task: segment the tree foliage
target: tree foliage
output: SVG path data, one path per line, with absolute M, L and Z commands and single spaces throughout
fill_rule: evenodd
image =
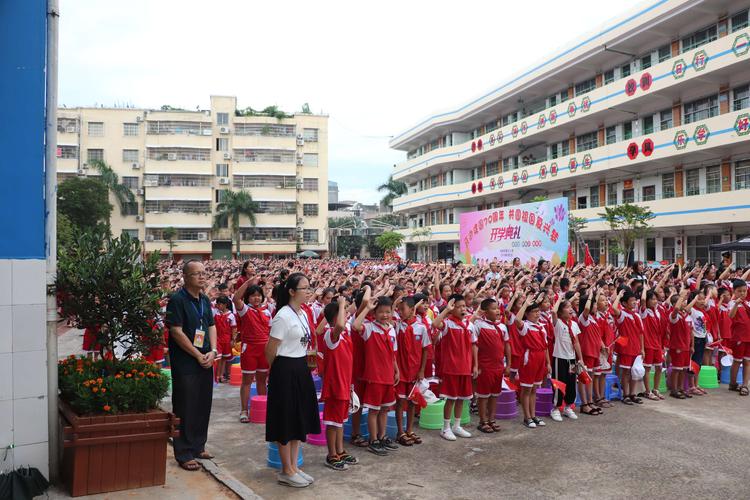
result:
M 651 230 L 650 222 L 655 216 L 651 210 L 645 206 L 639 206 L 626 203 L 621 205 L 604 207 L 606 212 L 598 214 L 606 221 L 614 235 L 616 244 L 614 250 L 619 254 L 628 256 L 633 249 L 636 240 L 647 236 Z
M 405 238 L 403 234 L 393 231 L 389 231 L 381 234 L 377 236 L 376 241 L 376 245 L 385 252 L 389 252 L 398 248 L 403 244 Z
M 341 257 L 347 257 L 351 258 L 355 256 L 359 256 L 361 253 L 362 246 L 365 242 L 365 238 L 358 235 L 344 235 L 337 237 L 336 250 L 337 255 Z
M 162 237 L 167 243 L 169 247 L 169 259 L 173 261 L 173 248 L 178 244 L 174 241 L 177 236 L 177 231 L 174 227 L 170 227 L 165 228 L 162 232 Z
M 214 218 L 214 229 L 218 229 L 228 224 L 236 244 L 236 255 L 239 259 L 241 252 L 240 217 L 247 217 L 252 227 L 256 226 L 256 219 L 255 214 L 259 212 L 260 208 L 258 204 L 253 200 L 251 194 L 245 190 L 236 191 L 226 190 L 223 201 L 217 205 L 217 211 Z
M 404 182 L 398 181 L 393 179 L 393 175 L 390 175 L 386 183 L 380 185 L 377 189 L 380 192 L 384 192 L 387 194 L 382 198 L 381 203 L 386 206 L 391 207 L 394 199 L 400 196 L 407 194 L 408 188 Z
M 432 232 L 430 227 L 426 227 L 413 230 L 410 235 L 410 240 L 420 242 L 425 242 L 431 238 Z
M 580 233 L 586 228 L 587 224 L 587 219 L 580 217 L 576 217 L 569 213 L 568 226 L 569 239 L 569 243 L 574 243 L 580 240 Z
M 101 175 L 100 180 L 112 193 L 117 201 L 122 215 L 126 215 L 126 204 L 135 202 L 135 197 L 130 188 L 120 183 L 119 177 L 110 166 L 100 160 L 94 160 L 90 162 L 90 167 L 99 171 Z
M 71 224 L 83 229 L 95 227 L 98 223 L 108 223 L 113 206 L 108 201 L 108 187 L 99 180 L 94 178 L 74 177 L 66 180 L 59 184 L 57 194 L 58 218 L 60 213 L 67 218 Z

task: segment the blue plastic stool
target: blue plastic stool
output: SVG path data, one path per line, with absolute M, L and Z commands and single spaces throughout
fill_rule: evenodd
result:
M 362 413 L 360 428 L 362 437 L 366 440 L 369 439 L 369 431 L 367 421 L 368 410 L 364 409 Z M 343 424 L 344 439 L 347 441 L 351 439 L 352 431 L 352 415 L 349 415 L 348 420 Z
M 730 384 L 730 374 L 731 366 L 722 366 L 720 382 L 723 384 Z M 744 367 L 740 366 L 738 371 L 736 383 L 742 384 L 743 376 L 743 368 Z
M 620 386 L 619 379 L 616 375 L 612 374 L 607 374 L 605 378 L 605 398 L 608 400 L 622 399 L 622 391 Z
M 269 442 L 267 445 L 268 452 L 267 465 L 270 467 L 277 469 L 281 469 L 282 467 L 277 445 L 275 443 Z M 301 467 L 304 463 L 302 451 L 302 445 L 300 445 L 298 452 L 297 466 Z
M 313 380 L 316 392 L 320 393 L 322 389 L 322 378 L 316 375 L 313 375 Z
M 324 408 L 324 401 L 318 401 L 318 406 L 319 412 L 322 412 Z
M 395 440 L 398 434 L 398 428 L 397 428 L 395 411 L 389 411 L 387 418 L 386 435 L 391 438 Z M 404 425 L 406 425 L 406 414 L 404 411 L 403 418 Z

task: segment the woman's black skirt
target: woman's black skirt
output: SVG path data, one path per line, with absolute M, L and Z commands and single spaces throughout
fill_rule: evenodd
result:
M 305 357 L 295 358 L 278 356 L 274 360 L 270 370 L 268 385 L 266 425 L 266 441 L 286 444 L 292 440 L 306 441 L 307 434 L 317 434 L 321 432 L 316 390 Z

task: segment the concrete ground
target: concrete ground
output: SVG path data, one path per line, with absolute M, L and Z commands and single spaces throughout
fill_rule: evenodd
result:
M 442 441 L 437 431 L 417 430 L 424 440 L 422 445 L 401 449 L 384 458 L 374 456 L 363 449 L 349 448 L 362 462 L 345 472 L 336 472 L 324 467 L 325 448 L 303 444 L 304 470 L 316 478 L 316 483 L 309 488 L 292 492 L 275 481 L 276 471 L 267 467 L 263 425 L 238 423 L 239 387 L 222 384 L 215 389 L 207 449 L 217 456 L 213 461 L 221 470 L 264 498 L 280 498 L 292 494 L 301 499 L 340 498 L 483 498 L 489 495 L 514 498 L 631 498 L 635 497 L 692 498 L 747 498 L 748 450 L 750 446 L 750 401 L 726 390 L 726 386 L 709 391 L 710 395 L 682 401 L 671 399 L 630 407 L 618 403 L 601 416 L 580 416 L 579 420 L 556 423 L 547 418 L 547 427 L 533 430 L 523 428 L 519 420 L 500 421 L 503 431 L 487 436 L 475 430 L 477 417 L 473 415 L 470 428 L 476 437 L 452 442 Z

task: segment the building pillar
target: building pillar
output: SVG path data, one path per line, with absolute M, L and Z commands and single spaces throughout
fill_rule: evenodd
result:
M 729 87 L 726 83 L 720 86 L 719 93 L 719 114 L 725 114 L 729 113 L 730 109 L 729 96 Z
M 595 80 L 596 88 L 599 88 L 603 86 L 603 76 L 602 74 L 598 74 L 595 76 Z
M 675 168 L 674 179 L 675 197 L 684 197 L 684 188 L 683 173 L 682 166 L 680 165 Z
M 728 35 L 728 20 L 727 18 L 723 18 L 718 21 L 718 38 L 722 38 Z
M 663 237 L 655 237 L 655 258 L 656 262 L 661 262 L 663 259 Z
M 576 138 L 574 134 L 569 135 L 569 154 L 572 155 L 576 153 Z
M 597 131 L 597 143 L 598 147 L 602 147 L 605 143 L 605 129 L 603 125 L 600 125 Z
M 681 126 L 682 122 L 682 114 L 681 112 L 682 106 L 681 102 L 677 101 L 679 102 L 673 104 L 672 111 L 673 127 Z
M 732 186 L 731 175 L 731 160 L 728 158 L 723 158 L 721 165 L 722 187 L 722 192 L 731 191 Z
M 572 86 L 570 86 L 567 91 L 568 99 L 573 99 L 574 97 L 574 87 Z
M 680 40 L 676 40 L 671 42 L 671 57 L 675 57 L 679 56 L 680 52 Z
M 599 265 L 604 266 L 606 265 L 607 247 L 608 243 L 606 239 L 600 239 L 599 249 L 599 255 L 598 259 L 599 261 Z

